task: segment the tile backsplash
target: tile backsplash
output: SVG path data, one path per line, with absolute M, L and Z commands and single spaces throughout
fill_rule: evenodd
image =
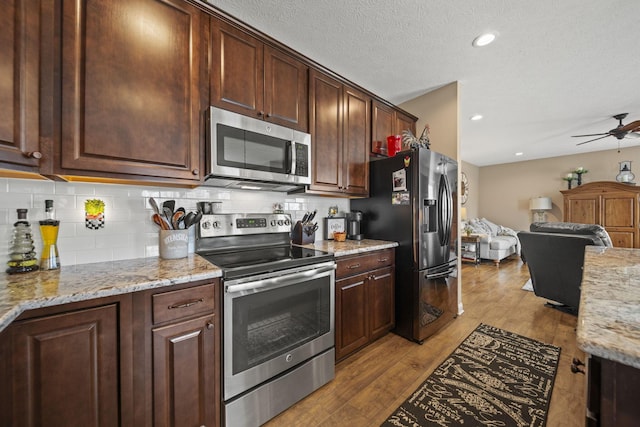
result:
M 61 265 L 69 265 L 158 256 L 158 227 L 151 219 L 153 211 L 147 200 L 152 196 L 159 204 L 171 198 L 176 201 L 176 207 L 183 206 L 187 211 L 196 210 L 197 201 L 221 201 L 221 213 L 236 213 L 243 212 L 266 213 L 272 212 L 274 204 L 280 203 L 294 221 L 302 218 L 307 211 L 317 210 L 318 230 L 315 238 L 320 240 L 324 237 L 323 220 L 327 215 L 330 206 L 337 206 L 341 215 L 349 210 L 349 199 L 320 197 L 304 195 L 288 195 L 284 193 L 246 191 L 207 187 L 191 189 L 68 182 L 5 178 L 0 178 L 0 235 L 4 240 L 0 254 L 0 259 L 5 267 L 9 257 L 9 250 L 14 224 L 17 219 L 16 208 L 28 208 L 27 218 L 31 225 L 36 251 L 39 257 L 42 246 L 38 221 L 44 218 L 45 199 L 54 199 L 56 218 L 60 220 L 58 244 Z M 84 201 L 97 198 L 105 202 L 105 224 L 103 228 L 93 230 L 85 227 Z M 189 252 L 194 252 L 194 226 L 190 230 Z

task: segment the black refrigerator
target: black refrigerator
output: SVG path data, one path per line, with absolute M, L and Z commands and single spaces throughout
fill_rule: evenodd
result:
M 395 306 L 396 324 L 394 332 L 410 340 L 420 343 L 455 318 L 458 310 L 457 298 L 457 181 L 458 169 L 456 160 L 425 148 L 421 148 L 398 153 L 393 157 L 372 161 L 370 165 L 370 198 L 351 200 L 351 210 L 363 212 L 362 231 L 365 238 L 397 241 L 395 277 Z

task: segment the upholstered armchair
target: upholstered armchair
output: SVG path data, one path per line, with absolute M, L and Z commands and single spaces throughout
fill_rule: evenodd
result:
M 546 305 L 576 314 L 579 308 L 580 290 L 584 260 L 584 247 L 588 245 L 605 246 L 612 247 L 611 239 L 605 229 L 599 225 L 556 222 L 558 223 L 532 223 L 529 232 L 523 231 L 518 233 L 522 249 L 523 258 L 526 262 L 529 270 L 535 295 L 550 300 Z

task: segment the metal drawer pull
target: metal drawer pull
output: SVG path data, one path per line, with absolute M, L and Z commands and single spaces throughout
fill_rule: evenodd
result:
M 355 265 L 351 265 L 346 268 L 350 269 L 358 268 L 362 265 L 358 264 L 353 264 Z
M 168 309 L 173 309 L 186 308 L 194 305 L 200 303 L 204 302 L 204 298 L 200 298 L 200 299 L 188 301 L 186 302 L 175 304 L 168 306 Z
M 388 258 L 384 258 L 382 259 L 378 259 L 378 262 L 387 262 L 388 260 Z

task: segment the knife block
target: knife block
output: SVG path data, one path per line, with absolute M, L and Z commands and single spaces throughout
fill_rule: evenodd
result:
M 298 220 L 293 229 L 292 234 L 292 242 L 299 245 L 310 244 L 315 242 L 315 231 L 309 231 L 313 228 L 309 225 L 304 225 Z

